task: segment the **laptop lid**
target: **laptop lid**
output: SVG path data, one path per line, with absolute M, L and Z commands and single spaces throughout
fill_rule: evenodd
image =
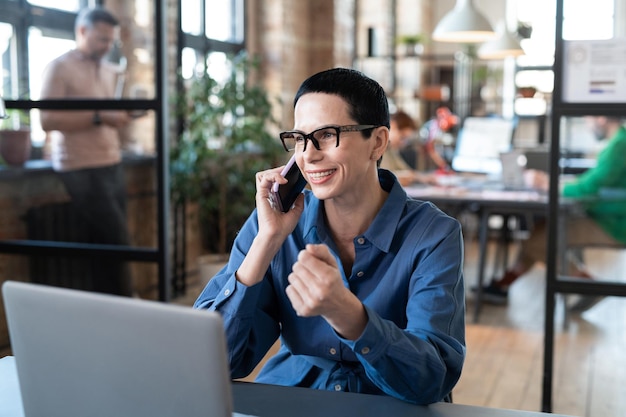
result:
M 456 172 L 477 173 L 492 175 L 499 175 L 501 171 L 500 154 L 511 149 L 511 145 L 514 129 L 514 120 L 495 117 L 466 117 L 462 128 L 459 132 L 451 165 Z
M 16 363 L 26 417 L 103 417 L 118 416 L 151 417 L 179 416 L 230 417 L 232 410 L 231 383 L 228 370 L 225 337 L 219 314 L 170 304 L 11 281 L 6 281 L 2 287 L 11 344 Z
M 549 172 L 550 158 L 550 153 L 549 149 L 529 149 L 524 152 L 527 160 L 526 169 L 532 169 L 547 172 Z
M 525 154 L 519 150 L 511 150 L 513 151 L 503 152 L 500 154 L 501 166 L 501 179 L 504 188 L 510 190 L 520 190 L 525 189 L 524 173 L 527 162 Z

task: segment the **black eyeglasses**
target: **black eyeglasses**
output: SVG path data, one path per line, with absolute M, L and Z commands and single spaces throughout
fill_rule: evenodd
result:
M 307 142 L 310 140 L 317 150 L 321 150 L 339 146 L 340 132 L 347 132 L 362 131 L 379 127 L 378 125 L 347 125 L 345 126 L 328 126 L 317 129 L 308 134 L 300 131 L 291 131 L 281 132 L 279 136 L 286 151 L 290 151 L 297 150 L 302 152 L 306 151 Z

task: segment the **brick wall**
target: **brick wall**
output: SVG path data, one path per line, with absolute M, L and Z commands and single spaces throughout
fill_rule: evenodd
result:
M 275 114 L 281 128 L 289 128 L 293 126 L 293 98 L 301 82 L 312 74 L 322 70 L 338 66 L 351 66 L 354 45 L 351 41 L 354 23 L 354 0 L 317 0 L 312 2 L 297 0 L 250 0 L 249 4 L 250 10 L 248 29 L 248 48 L 251 53 L 261 57 L 263 82 L 272 97 L 280 100 L 282 105 L 276 105 Z

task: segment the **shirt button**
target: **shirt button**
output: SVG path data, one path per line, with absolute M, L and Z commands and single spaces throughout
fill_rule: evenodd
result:
M 359 237 L 357 240 L 358 244 L 362 244 L 361 245 L 365 243 L 365 239 L 363 237 Z
M 335 355 L 337 352 L 335 348 L 330 348 L 329 351 L 331 355 Z
M 231 291 L 229 290 L 231 289 L 227 289 L 224 291 L 224 295 L 227 296 L 229 295 Z
M 361 277 L 365 274 L 364 273 L 363 271 L 359 271 L 356 275 L 358 276 L 356 277 Z
M 336 384 L 334 387 L 335 391 L 341 391 L 342 389 L 341 385 L 340 384 Z
M 369 353 L 370 352 L 370 348 L 368 347 L 364 347 L 361 349 L 361 353 L 364 354 L 364 355 Z

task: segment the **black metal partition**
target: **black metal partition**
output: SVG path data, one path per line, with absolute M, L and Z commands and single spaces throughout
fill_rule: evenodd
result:
M 556 295 L 562 293 L 613 296 L 626 297 L 626 284 L 621 283 L 575 280 L 559 275 L 557 249 L 559 233 L 558 229 L 559 203 L 559 162 L 561 131 L 561 118 L 569 116 L 596 115 L 601 116 L 625 116 L 626 101 L 619 103 L 603 103 L 567 102 L 563 100 L 564 86 L 565 58 L 563 36 L 564 0 L 556 0 L 556 36 L 554 70 L 554 87 L 552 105 L 551 136 L 551 159 L 548 222 L 548 234 L 546 282 L 546 296 L 544 326 L 544 352 L 542 402 L 541 407 L 543 412 L 552 412 L 553 379 Z

